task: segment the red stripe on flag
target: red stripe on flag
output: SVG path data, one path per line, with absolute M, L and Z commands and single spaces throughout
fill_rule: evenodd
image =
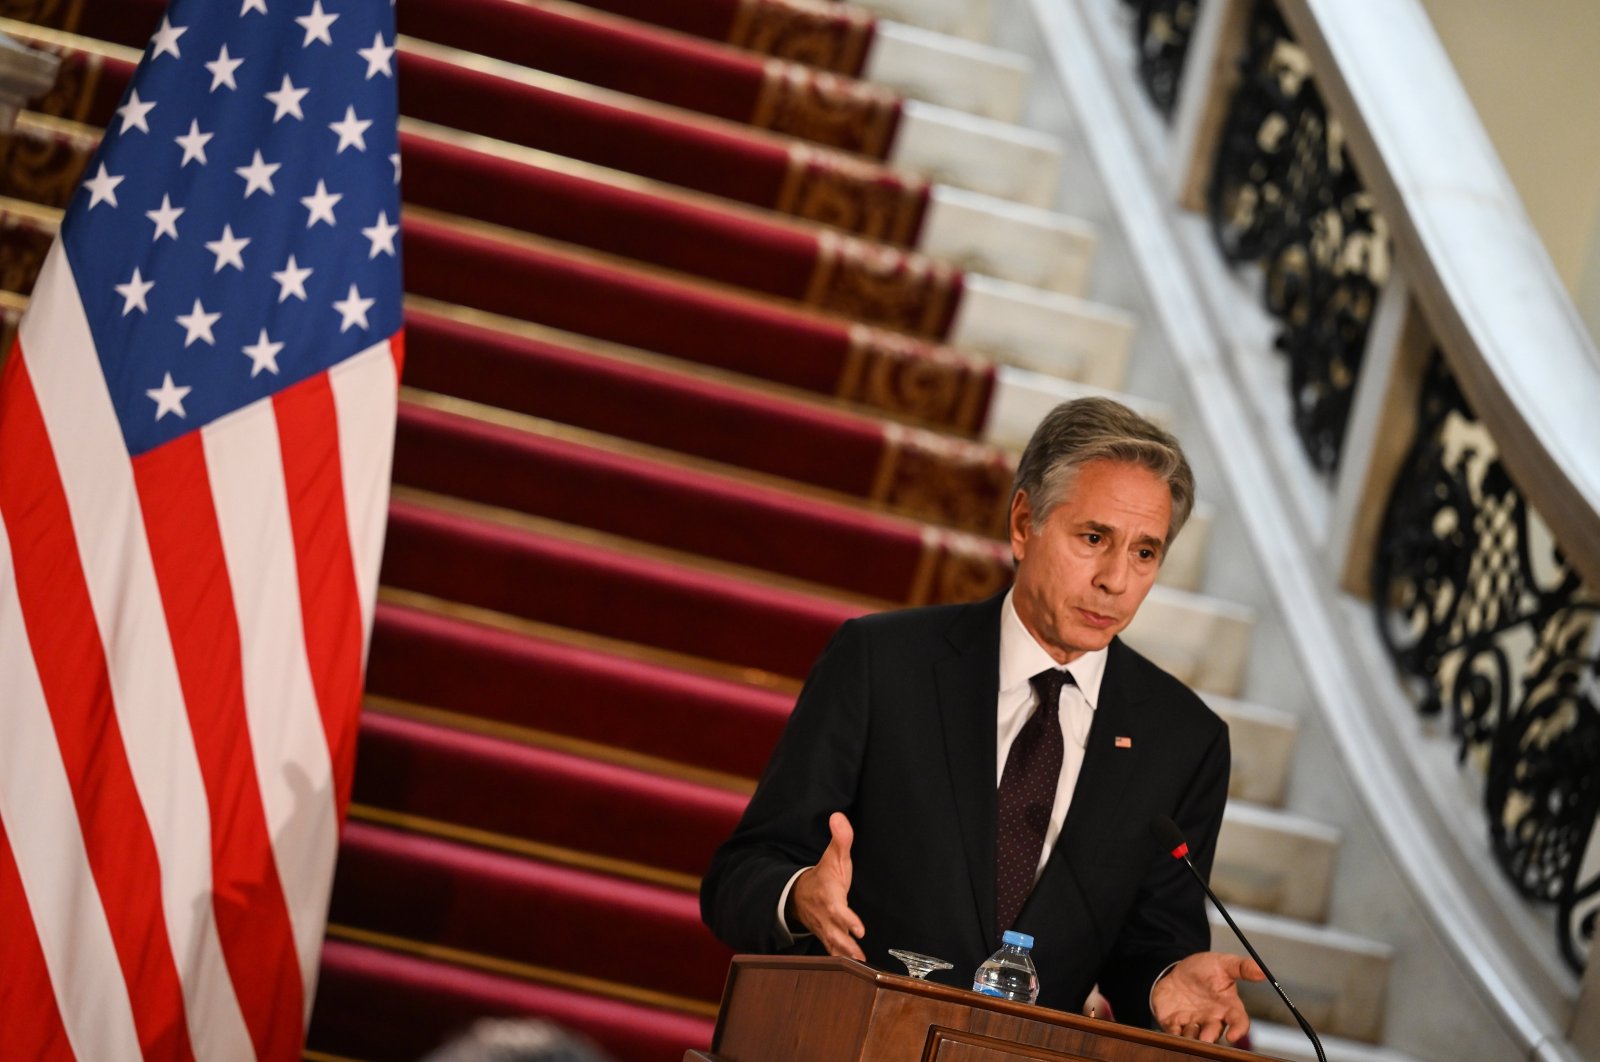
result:
M 236 994 L 259 1061 L 296 1060 L 300 1051 L 303 992 L 293 934 L 263 806 L 245 706 L 240 636 L 215 508 L 211 502 L 202 436 L 195 431 L 141 456 L 132 462 L 148 539 L 210 812 L 214 916 Z
M 147 1060 L 190 1060 L 194 1057 L 185 1016 L 184 1001 L 161 901 L 159 860 L 127 759 L 98 628 L 79 559 L 70 513 L 38 402 L 22 356 L 12 356 L 0 381 L 0 452 L 14 457 L 0 464 L 0 517 L 5 520 L 12 547 L 18 599 L 75 803 L 89 859 L 130 996 L 141 1046 Z
M 404 330 L 402 329 L 394 334 L 389 341 L 391 354 L 395 364 L 397 379 L 403 375 L 405 355 L 404 342 Z
M 0 1030 L 4 1030 L 5 1052 L 15 1052 L 15 1057 L 48 1062 L 71 1062 L 75 1057 L 54 996 L 46 962 L 31 919 L 29 906 L 3 824 L 0 820 L 0 972 Z
M 347 808 L 353 769 L 360 699 L 363 632 L 357 580 L 348 530 L 338 442 L 337 414 L 327 374 L 319 374 L 277 394 L 273 399 L 281 446 L 290 518 L 295 544 L 307 655 L 333 768 L 340 821 Z

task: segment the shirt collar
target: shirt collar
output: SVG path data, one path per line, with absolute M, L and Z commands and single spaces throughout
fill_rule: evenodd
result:
M 1002 605 L 1000 625 L 1000 690 L 1002 694 L 1027 684 L 1032 676 L 1048 668 L 1061 667 L 1030 634 L 1015 611 L 1012 591 L 1008 591 Z M 1065 666 L 1091 708 L 1096 707 L 1109 652 L 1108 648 L 1085 653 Z

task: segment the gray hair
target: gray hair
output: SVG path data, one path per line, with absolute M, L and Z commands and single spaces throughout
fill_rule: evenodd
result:
M 1013 502 L 1017 493 L 1026 492 L 1031 504 L 1033 525 L 1040 526 L 1065 495 L 1083 466 L 1095 460 L 1109 460 L 1133 464 L 1149 470 L 1168 486 L 1172 501 L 1171 516 L 1164 545 L 1168 549 L 1192 512 L 1195 491 L 1193 474 L 1177 438 L 1118 402 L 1099 396 L 1066 401 L 1053 409 L 1036 428 L 1019 461 L 1013 487 Z

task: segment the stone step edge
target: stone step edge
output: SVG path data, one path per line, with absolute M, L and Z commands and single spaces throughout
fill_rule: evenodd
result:
M 886 87 L 900 94 L 1010 123 L 1020 122 L 1032 69 L 1031 62 L 1018 54 L 964 38 L 955 37 L 896 22 L 878 22 L 863 68 L 861 79 Z
M 1283 807 L 1286 802 L 1289 776 L 1292 770 L 1299 733 L 1299 719 L 1292 713 L 1282 709 L 1207 693 L 1204 700 L 1229 724 L 1234 758 L 1234 780 L 1230 787 L 1230 797 L 1268 807 Z
M 855 5 L 876 14 L 880 20 L 889 20 L 915 26 L 944 35 L 982 42 L 988 38 L 993 15 L 992 0 L 855 0 Z
M 1233 697 L 1240 693 L 1256 620 L 1254 608 L 1207 594 L 1176 589 L 1158 584 L 1151 589 L 1138 613 L 1122 634 L 1124 641 L 1197 691 Z
M 1310 1022 L 1322 1032 L 1370 1043 L 1377 1043 L 1382 1037 L 1387 984 L 1395 956 L 1393 947 L 1336 927 L 1314 925 L 1295 919 L 1243 909 L 1232 911 L 1235 920 Z M 1252 1016 L 1267 1015 L 1282 1021 L 1290 1017 L 1268 984 L 1241 982 L 1239 990 Z M 1239 954 L 1247 953 L 1219 914 L 1210 912 L 1213 948 Z
M 1307 816 L 1231 798 L 1225 810 L 1212 877 L 1213 889 L 1228 905 L 1325 925 L 1330 893 L 1343 836 L 1342 831 Z
M 1308 1037 L 1296 1026 L 1252 1018 L 1250 1033 L 1252 1050 L 1256 1053 L 1289 1062 L 1317 1062 L 1317 1058 Z M 1329 1062 L 1420 1062 L 1415 1057 L 1389 1049 L 1341 1037 L 1326 1035 L 1318 1030 L 1318 1036 L 1323 1046 Z

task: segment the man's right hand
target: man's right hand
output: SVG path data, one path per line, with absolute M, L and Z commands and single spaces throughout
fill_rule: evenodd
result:
M 865 934 L 864 925 L 848 905 L 848 895 L 853 873 L 850 852 L 853 841 L 853 828 L 844 813 L 836 812 L 829 817 L 830 843 L 816 865 L 801 873 L 790 891 L 785 917 L 789 925 L 802 924 L 822 942 L 828 954 L 865 961 L 864 953 L 856 942 Z

